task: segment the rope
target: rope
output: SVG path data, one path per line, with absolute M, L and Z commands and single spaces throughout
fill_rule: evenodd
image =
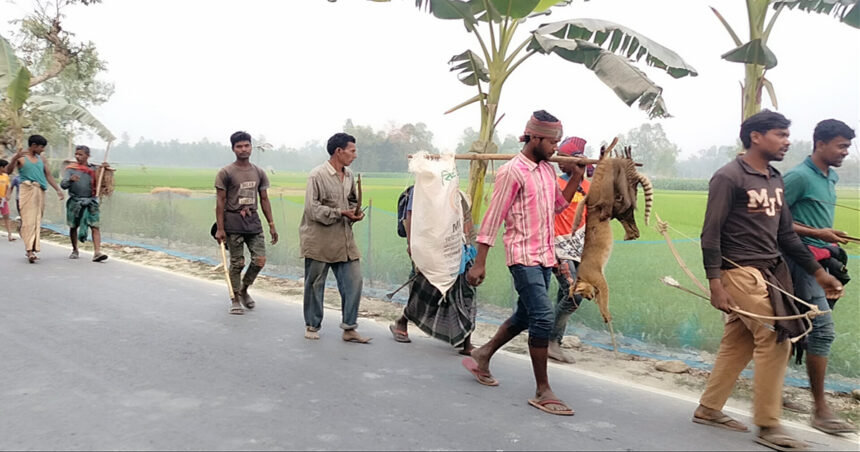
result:
M 832 310 L 821 311 L 818 307 L 803 300 L 775 285 L 763 279 L 763 282 L 779 291 L 795 301 L 809 308 L 806 313 L 789 316 L 767 316 L 753 313 L 737 308 L 729 308 L 734 312 L 754 319 L 769 320 L 785 320 L 804 319 L 809 323 L 809 328 L 802 334 L 789 340 L 793 343 L 795 343 L 810 333 L 813 329 L 812 320 L 821 315 L 830 314 Z M 662 233 L 669 229 L 686 238 L 692 240 L 696 240 L 681 231 L 673 227 L 668 222 L 658 221 L 657 230 Z M 723 260 L 756 278 L 755 273 L 724 256 L 721 256 Z M 694 278 L 697 283 L 699 282 Z

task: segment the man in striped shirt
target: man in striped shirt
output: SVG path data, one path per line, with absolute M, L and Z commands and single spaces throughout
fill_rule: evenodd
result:
M 541 109 L 531 117 L 520 140 L 525 143 L 521 152 L 497 170 L 492 198 L 477 237 L 478 253 L 475 263 L 467 274 L 467 281 L 474 286 L 481 285 L 486 275 L 485 265 L 489 249 L 494 245 L 497 233 L 503 222 L 505 226 L 504 241 L 506 253 L 506 264 L 511 272 L 518 295 L 515 312 L 500 327 L 490 342 L 472 352 L 472 357 L 464 358 L 463 365 L 475 376 L 479 383 L 490 386 L 499 385 L 489 371 L 490 359 L 496 351 L 523 331 L 529 330 L 529 349 L 536 381 L 536 395 L 528 401 L 530 405 L 549 413 L 561 415 L 572 415 L 573 411 L 553 394 L 548 381 L 547 372 L 548 345 L 554 323 L 554 309 L 548 293 L 552 270 L 556 263 L 554 251 L 554 217 L 568 206 L 579 184 L 568 184 L 563 193 L 557 184 L 555 172 L 548 160 L 557 150 L 563 131 L 559 120 Z

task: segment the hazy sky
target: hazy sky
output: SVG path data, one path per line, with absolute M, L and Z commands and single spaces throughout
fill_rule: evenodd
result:
M 411 0 L 377 3 L 361 0 L 218 1 L 214 0 L 106 0 L 100 5 L 70 8 L 64 25 L 81 39 L 94 41 L 109 68 L 103 79 L 114 83 L 117 91 L 108 103 L 92 110 L 118 136 L 125 131 L 133 138 L 225 141 L 235 129 L 263 135 L 274 145 L 299 146 L 310 140 L 324 140 L 341 128 L 346 118 L 381 129 L 391 123 L 424 122 L 433 130 L 437 147 L 453 150 L 464 127 L 478 128 L 479 114 L 475 105 L 445 116 L 443 112 L 476 94 L 449 72 L 448 59 L 468 49 L 477 50 L 475 38 L 466 32 L 459 21 L 441 21 L 416 8 Z M 555 9 L 551 16 L 532 20 L 521 26 L 521 38 L 542 23 L 573 18 L 599 18 L 623 24 L 676 51 L 700 72 L 698 77 L 674 79 L 658 70 L 640 65 L 662 88 L 671 118 L 658 121 L 685 154 L 717 144 L 734 143 L 740 120 L 740 86 L 744 66 L 719 58 L 735 45 L 707 6 L 717 7 L 744 40 L 748 35 L 744 0 L 595 0 Z M 775 87 L 781 111 L 793 121 L 792 137 L 809 141 L 815 122 L 833 116 L 856 128 L 860 125 L 860 32 L 827 16 L 784 10 L 768 42 L 780 62 L 768 75 Z M 563 120 L 566 135 L 579 135 L 596 145 L 647 121 L 646 113 L 622 103 L 591 71 L 552 55 L 535 55 L 517 70 L 504 87 L 500 111 L 506 114 L 499 127 L 499 135 L 520 134 L 532 110 L 544 108 Z M 8 20 L 23 15 L 31 1 L 0 1 L 0 30 L 8 35 Z

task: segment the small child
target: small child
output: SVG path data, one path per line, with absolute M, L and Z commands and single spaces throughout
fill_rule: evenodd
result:
M 0 216 L 3 220 L 7 231 L 8 239 L 10 242 L 15 240 L 11 231 L 9 215 L 10 213 L 10 208 L 8 198 L 11 193 L 10 177 L 5 170 L 9 162 L 4 159 L 0 159 Z

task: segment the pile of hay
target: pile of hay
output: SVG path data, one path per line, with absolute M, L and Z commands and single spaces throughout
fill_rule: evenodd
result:
M 192 190 L 185 188 L 163 187 L 154 187 L 150 192 L 150 194 L 155 195 L 175 195 L 185 197 L 190 197 L 192 194 Z

